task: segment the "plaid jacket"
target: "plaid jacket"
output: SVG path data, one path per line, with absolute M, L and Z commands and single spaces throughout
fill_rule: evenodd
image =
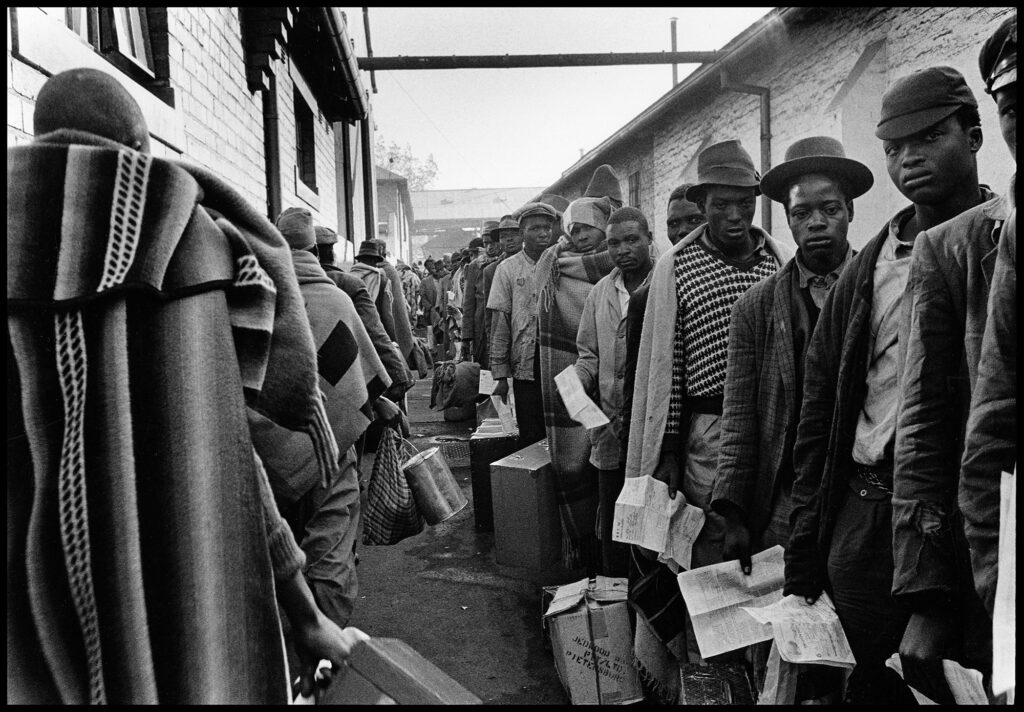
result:
M 717 476 L 711 498 L 711 507 L 716 510 L 722 501 L 732 502 L 745 513 L 751 533 L 757 536 L 769 523 L 776 479 L 785 457 L 792 455 L 786 448 L 796 430 L 799 414 L 794 347 L 792 332 L 792 281 L 800 279 L 794 258 L 776 273 L 750 288 L 733 306 L 730 319 L 727 364 Z

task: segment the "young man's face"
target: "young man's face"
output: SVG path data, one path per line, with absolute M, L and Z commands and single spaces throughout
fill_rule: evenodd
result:
M 499 231 L 499 239 L 501 247 L 506 256 L 511 256 L 517 253 L 522 249 L 523 240 L 519 229 L 506 228 Z
M 667 219 L 668 238 L 673 245 L 678 244 L 685 236 L 705 222 L 705 218 L 697 204 L 683 198 L 679 198 L 669 203 Z
M 573 245 L 574 250 L 581 253 L 585 253 L 590 252 L 600 245 L 605 238 L 605 233 L 596 227 L 579 223 L 574 223 L 569 238 Z
M 552 242 L 552 229 L 553 219 L 544 215 L 531 215 L 521 220 L 520 229 L 523 235 L 523 249 L 532 256 L 538 255 Z
M 852 218 L 845 196 L 836 181 L 823 175 L 810 174 L 799 177 L 788 190 L 789 204 L 787 219 L 795 241 L 807 266 L 820 274 L 828 271 L 838 264 L 846 253 L 848 246 L 847 236 L 849 223 Z
M 619 267 L 623 272 L 631 273 L 650 263 L 650 247 L 652 240 L 650 233 L 642 227 L 638 221 L 630 220 L 609 225 L 607 229 L 607 245 L 609 256 L 615 265 Z
M 1000 131 L 1015 162 L 1016 158 L 1016 83 L 1014 82 L 994 92 L 994 97 L 996 102 L 1000 125 Z
M 745 244 L 748 239 L 756 207 L 756 199 L 754 189 L 741 187 L 711 184 L 705 188 L 704 211 L 707 220 L 709 233 L 714 240 L 725 249 Z
M 893 183 L 901 193 L 915 204 L 928 205 L 939 205 L 957 192 L 972 173 L 975 159 L 974 155 L 981 145 L 981 127 L 973 127 L 965 131 L 961 126 L 958 118 L 954 115 L 907 137 L 883 141 L 888 173 Z
M 486 253 L 488 257 L 493 258 L 498 256 L 502 251 L 502 246 L 499 238 L 498 240 L 492 240 L 488 239 L 486 243 Z

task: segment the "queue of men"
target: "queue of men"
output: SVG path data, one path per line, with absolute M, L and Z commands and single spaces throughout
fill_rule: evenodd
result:
M 335 265 L 336 235 L 303 208 L 287 208 L 271 225 L 222 180 L 195 166 L 151 157 L 142 112 L 121 86 L 102 73 L 75 69 L 51 78 L 39 94 L 32 145 L 8 150 L 9 464 L 9 575 L 8 654 L 18 667 L 16 699 L 39 702 L 286 701 L 274 683 L 287 668 L 274 623 L 281 605 L 288 649 L 307 693 L 321 657 L 340 665 L 363 633 L 346 627 L 358 596 L 359 459 L 371 422 L 407 433 L 405 394 L 436 360 L 473 360 L 492 372 L 497 397 L 514 396 L 521 447 L 548 438 L 567 568 L 627 579 L 636 621 L 634 655 L 651 698 L 678 701 L 681 665 L 703 662 L 676 579 L 678 564 L 613 538 L 615 503 L 627 478 L 651 475 L 705 515 L 690 567 L 733 561 L 750 575 L 753 555 L 779 544 L 785 548 L 785 592 L 810 604 L 828 593 L 857 662 L 850 675 L 816 665 L 800 671 L 795 700 L 808 703 L 914 704 L 909 685 L 940 702 L 952 701 L 934 674 L 940 659 L 954 660 L 991 680 L 1001 473 L 1016 471 L 1015 193 L 979 185 L 980 112 L 996 108 L 1004 141 L 1015 161 L 1016 17 L 1005 21 L 981 48 L 979 66 L 992 102 L 980 105 L 958 70 L 936 65 L 898 79 L 881 98 L 876 134 L 891 183 L 908 202 L 883 225 L 854 224 L 856 202 L 883 182 L 830 136 L 802 136 L 763 177 L 738 139 L 718 141 L 698 153 L 695 180 L 671 191 L 664 216 L 672 248 L 658 255 L 648 214 L 623 203 L 612 168 L 601 165 L 579 199 L 547 194 L 484 226 L 466 248 L 417 265 L 391 264 L 382 240 L 363 241 L 348 272 Z M 610 422 L 588 431 L 569 416 L 553 378 L 569 367 Z M 796 250 L 753 224 L 761 194 L 782 205 Z M 720 656 L 747 665 L 762 682 L 768 645 Z M 243 671 L 227 680 L 202 666 L 212 659 Z M 125 204 L 112 214 L 90 207 L 113 194 Z M 233 592 L 230 615 L 210 615 L 227 591 Z M 873 236 L 859 252 L 851 249 L 850 230 Z M 59 250 L 38 250 L 39 239 L 59 234 Z M 901 656 L 905 680 L 885 665 L 895 652 Z

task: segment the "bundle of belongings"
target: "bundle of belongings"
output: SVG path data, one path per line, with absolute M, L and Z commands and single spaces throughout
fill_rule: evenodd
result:
M 433 410 L 444 410 L 444 416 L 446 421 L 458 421 L 472 419 L 476 417 L 476 404 L 479 394 L 480 364 L 467 361 L 456 362 L 452 361 L 444 361 L 436 364 L 433 377 L 430 406 Z

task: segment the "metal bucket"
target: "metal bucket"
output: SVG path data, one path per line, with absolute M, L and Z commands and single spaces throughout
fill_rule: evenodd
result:
M 460 511 L 468 504 L 468 500 L 461 490 L 439 448 L 433 447 L 418 453 L 411 444 L 403 440 L 407 449 L 415 454 L 403 463 L 402 468 L 412 492 L 418 508 L 428 524 L 435 525 L 448 519 Z

